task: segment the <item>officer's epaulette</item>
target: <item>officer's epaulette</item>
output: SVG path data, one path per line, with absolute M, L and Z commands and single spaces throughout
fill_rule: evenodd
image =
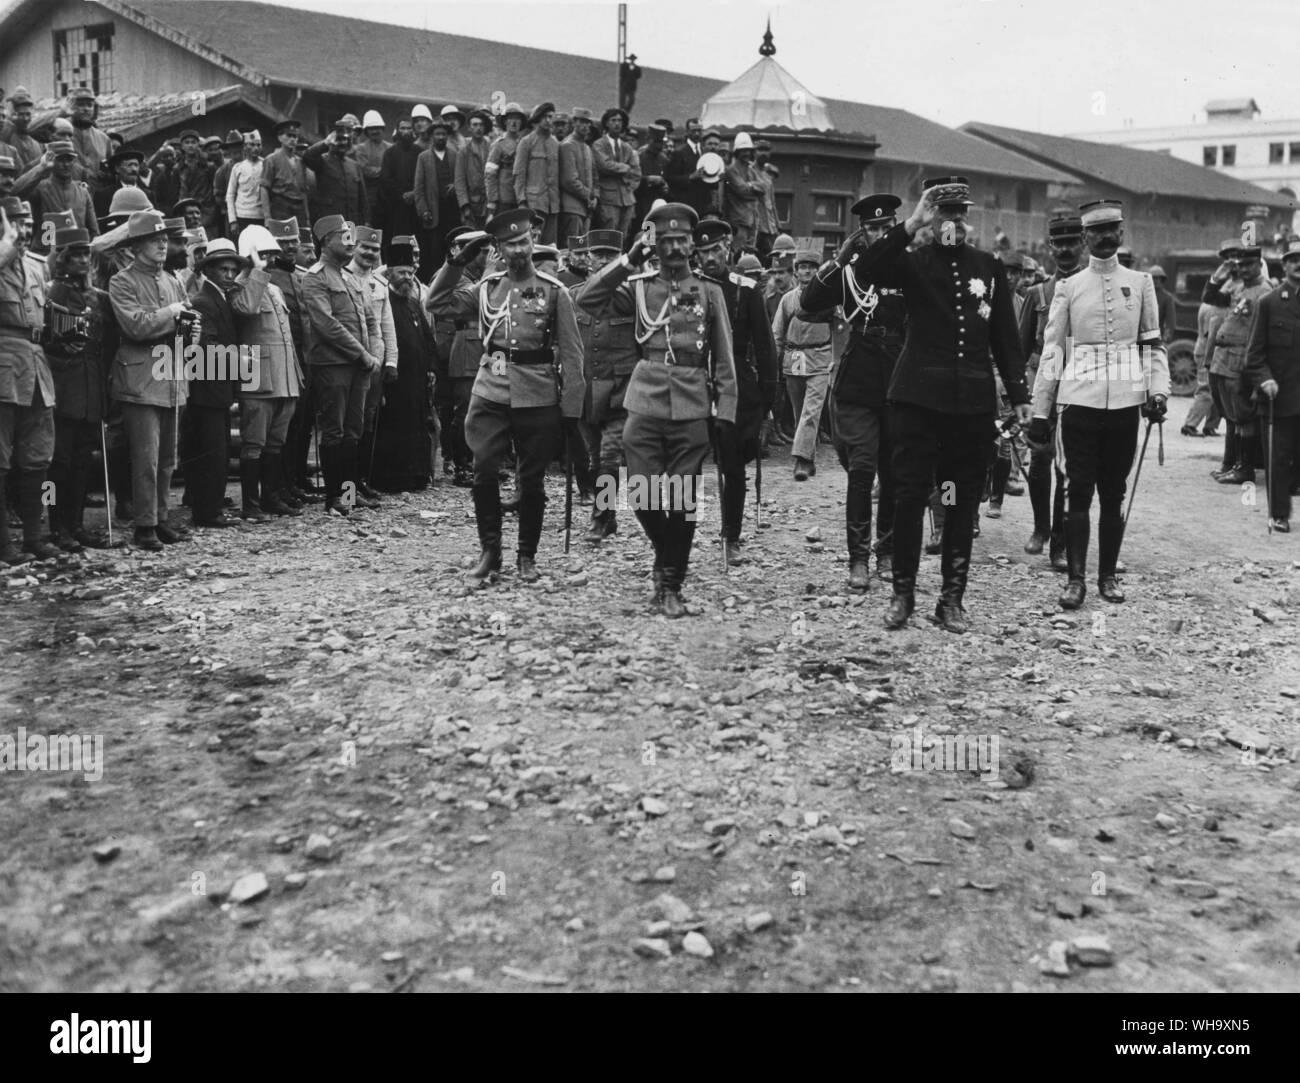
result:
M 534 269 L 535 276 L 538 278 L 548 282 L 561 289 L 567 289 L 564 283 L 550 273 Z
M 318 260 L 303 272 L 306 274 L 316 273 L 325 267 L 323 261 Z
M 757 280 L 733 271 L 729 275 L 730 280 L 738 286 L 745 287 L 756 288 L 758 284 Z
M 501 278 L 506 275 L 506 268 L 502 268 L 485 272 L 474 284 L 479 285 L 489 281 Z

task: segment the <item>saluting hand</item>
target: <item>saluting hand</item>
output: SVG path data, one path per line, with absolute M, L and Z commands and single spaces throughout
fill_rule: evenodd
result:
M 914 236 L 919 230 L 932 222 L 935 214 L 935 208 L 930 199 L 934 188 L 924 190 L 916 207 L 905 223 L 909 235 Z
M 0 240 L 9 244 L 16 245 L 19 237 L 19 232 L 17 228 L 10 220 L 1 206 L 0 209 Z
M 644 265 L 653 250 L 644 232 L 641 232 L 627 253 L 627 259 L 632 266 L 637 267 Z

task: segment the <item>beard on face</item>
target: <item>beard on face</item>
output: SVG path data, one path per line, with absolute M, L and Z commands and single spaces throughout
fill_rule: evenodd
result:
M 186 268 L 188 264 L 188 253 L 183 249 L 178 252 L 169 249 L 163 265 L 165 270 L 176 271 Z

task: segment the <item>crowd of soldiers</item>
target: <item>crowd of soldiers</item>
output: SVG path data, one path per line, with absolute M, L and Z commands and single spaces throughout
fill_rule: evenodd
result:
M 969 242 L 970 184 L 961 176 L 927 180 L 918 206 L 900 223 L 898 196 L 880 192 L 854 204 L 858 227 L 829 262 L 779 233 L 768 145 L 739 132 L 724 159 L 720 136 L 689 120 L 676 141 L 669 120 L 651 123 L 634 143 L 625 110 L 590 111 L 508 105 L 499 114 L 417 105 L 391 133 L 378 113 L 342 117 L 324 140 L 306 145 L 295 120 L 275 125 L 279 149 L 263 159 L 258 131 L 206 139 L 189 130 L 151 154 L 113 144 L 93 125 L 94 95 L 74 91 L 67 121 L 43 147 L 27 134 L 31 98 L 18 91 L 0 145 L 0 485 L 22 520 L 19 544 L 0 505 L 0 558 L 12 564 L 104 543 L 83 521 L 95 447 L 103 454 L 109 516 L 133 521 L 135 546 L 155 552 L 191 536 L 168 518 L 172 474 L 181 463 L 194 525 L 204 530 L 299 516 L 312 501 L 338 517 L 431 482 L 436 436 L 453 483 L 470 488 L 482 553 L 470 581 L 494 582 L 502 568 L 503 515 L 518 514 L 517 578 L 536 580 L 548 466 L 563 458 L 591 515 L 585 541 L 595 546 L 617 531 L 617 509 L 631 509 L 654 548 L 654 607 L 679 617 L 706 458 L 717 464 L 723 564 L 742 564 L 749 463 L 758 486 L 769 443 L 790 443 L 796 482 L 815 475 L 818 445 L 829 439 L 845 472 L 849 589 L 869 589 L 871 554 L 894 587 L 885 626 L 903 628 L 913 611 L 927 508 L 943 578 L 934 620 L 953 633 L 968 630 L 963 602 L 981 502 L 997 518 L 1019 463 L 1035 518 L 1027 549 L 1069 575 L 1060 605 L 1075 609 L 1085 601 L 1092 498 L 1099 502 L 1097 592 L 1121 603 L 1122 503 L 1143 417 L 1162 424 L 1170 385 L 1161 326 L 1169 322 L 1153 276 L 1124 265 L 1122 205 L 1102 199 L 1049 223 L 1050 276 L 1026 255 L 982 251 Z M 1210 376 L 1244 472 L 1259 444 L 1241 401 L 1257 392 L 1270 402 L 1271 527 L 1286 530 L 1300 391 L 1290 324 L 1300 244 L 1279 297 L 1260 288 L 1246 258 L 1234 290 L 1216 273 L 1206 303 L 1228 307 L 1213 357 L 1255 337 L 1233 385 Z M 225 496 L 235 410 L 241 499 L 236 519 Z M 317 492 L 307 468 L 313 442 L 324 486 Z M 1260 330 L 1265 295 L 1279 307 Z M 501 479 L 514 478 L 514 500 L 502 500 Z

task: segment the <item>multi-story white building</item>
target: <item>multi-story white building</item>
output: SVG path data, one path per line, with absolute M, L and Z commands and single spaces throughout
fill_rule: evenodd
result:
M 1213 169 L 1294 199 L 1300 190 L 1300 118 L 1277 120 L 1258 120 L 1261 111 L 1253 98 L 1215 100 L 1207 103 L 1205 121 L 1186 125 L 1077 133 L 1078 138 L 1165 153 L 1182 160 Z M 1292 228 L 1300 228 L 1299 211 Z

